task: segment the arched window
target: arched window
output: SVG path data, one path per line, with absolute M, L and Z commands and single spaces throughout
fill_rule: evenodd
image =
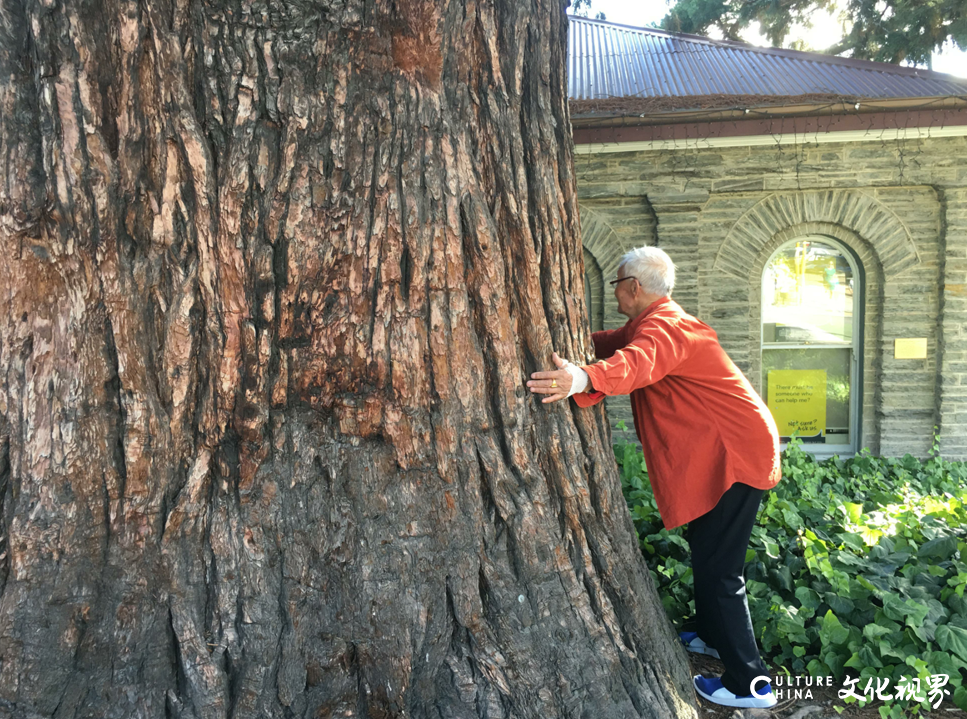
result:
M 776 422 L 784 443 L 795 431 L 810 451 L 823 455 L 855 453 L 859 445 L 862 341 L 861 331 L 862 285 L 862 268 L 850 249 L 826 236 L 806 236 L 782 245 L 766 263 L 762 279 L 762 342 L 761 346 L 762 394 Z

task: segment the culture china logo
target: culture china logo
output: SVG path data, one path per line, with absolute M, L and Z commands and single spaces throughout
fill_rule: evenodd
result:
M 887 678 L 870 678 L 860 690 L 861 679 L 846 677 L 838 694 L 839 698 L 845 700 L 850 698 L 865 702 L 876 700 L 885 702 L 898 701 L 922 703 L 926 701 L 935 709 L 939 708 L 944 698 L 950 695 L 949 689 L 945 688 L 949 681 L 949 674 L 936 674 L 926 677 L 924 684 L 919 677 L 912 678 L 902 677 L 891 687 L 891 681 Z M 773 678 L 772 690 L 777 701 L 789 699 L 813 699 L 812 688 L 817 687 L 833 687 L 833 677 L 781 676 Z M 757 683 L 768 681 L 769 677 L 759 676 L 750 683 L 750 694 L 760 698 L 768 697 L 768 693 L 758 693 L 755 688 Z

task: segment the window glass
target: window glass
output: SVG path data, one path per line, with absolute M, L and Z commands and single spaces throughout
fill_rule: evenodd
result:
M 778 423 L 780 419 L 787 418 L 785 431 L 779 430 L 786 440 L 794 428 L 799 431 L 799 437 L 806 443 L 851 444 L 850 423 L 851 350 L 847 348 L 798 348 L 794 349 L 776 349 L 763 352 L 763 374 L 766 379 L 763 388 L 763 397 Z M 774 387 L 777 392 L 785 392 L 785 401 L 780 403 L 777 396 L 770 398 L 770 392 Z
M 762 280 L 762 394 L 776 422 L 784 442 L 795 433 L 808 445 L 829 445 L 841 452 L 854 448 L 853 424 L 856 416 L 855 370 L 857 353 L 854 318 L 858 288 L 853 265 L 845 252 L 833 243 L 815 239 L 805 239 L 784 245 L 767 263 Z
M 848 344 L 852 343 L 854 278 L 851 266 L 842 252 L 831 245 L 815 241 L 801 241 L 788 246 L 775 255 L 766 268 L 763 279 L 763 343 Z

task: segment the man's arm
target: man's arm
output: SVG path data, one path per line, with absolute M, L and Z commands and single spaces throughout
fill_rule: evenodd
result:
M 672 371 L 686 359 L 691 341 L 687 334 L 676 325 L 663 322 L 641 324 L 630 343 L 614 352 L 610 358 L 580 368 L 587 376 L 587 385 L 582 393 L 572 394 L 576 404 L 581 407 L 588 407 L 598 403 L 607 395 L 623 395 L 657 382 Z M 572 396 L 571 390 L 573 378 L 566 368 L 567 362 L 554 354 L 553 359 L 558 368 L 554 371 L 533 373 L 527 385 L 531 392 L 548 395 L 542 400 L 545 404 Z
M 589 379 L 595 390 L 606 395 L 619 395 L 626 394 L 659 381 L 685 360 L 688 354 L 689 338 L 675 325 L 664 323 L 646 323 L 640 325 L 634 336 L 627 345 L 614 351 L 610 357 L 596 363 L 582 367 L 588 375 Z
M 622 327 L 612 330 L 604 330 L 592 333 L 591 337 L 595 351 L 595 355 L 597 359 L 605 359 L 609 358 L 620 348 L 625 346 L 629 339 L 629 322 Z
M 565 368 L 570 362 L 561 359 L 555 352 L 552 359 L 558 370 L 532 373 L 527 385 L 532 393 L 549 395 L 542 400 L 543 403 L 555 402 L 573 395 L 577 404 L 582 407 L 594 404 L 601 399 L 604 395 L 593 396 L 595 391 L 591 381 L 584 369 L 572 365 L 570 374 Z M 599 331 L 591 334 L 596 356 L 600 359 L 609 358 L 620 348 L 627 344 L 630 321 L 619 329 Z M 570 392 L 575 377 L 574 370 L 580 371 L 579 381 L 586 381 L 586 385 L 583 389 L 579 387 Z

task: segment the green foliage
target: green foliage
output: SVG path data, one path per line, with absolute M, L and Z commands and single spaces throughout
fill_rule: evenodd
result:
M 762 651 L 775 666 L 815 676 L 859 676 L 858 695 L 870 678 L 889 679 L 893 688 L 899 679 L 919 677 L 924 689 L 931 674 L 949 674 L 950 699 L 967 710 L 967 488 L 967 463 L 943 461 L 935 449 L 925 462 L 908 455 L 900 459 L 877 458 L 865 452 L 851 459 L 834 458 L 818 462 L 794 441 L 782 456 L 782 482 L 765 495 L 747 553 L 746 579 L 750 609 Z M 664 530 L 654 499 L 642 454 L 635 444 L 615 445 L 624 493 L 645 555 L 668 615 L 677 626 L 694 614 L 689 550 L 682 529 Z
M 572 14 L 579 17 L 589 17 L 590 15 L 592 0 L 575 0 L 570 5 Z M 594 15 L 594 19 L 601 20 L 606 20 L 606 14 L 603 12 L 598 12 Z
M 816 10 L 835 10 L 841 7 L 845 30 L 842 39 L 825 51 L 835 54 L 847 53 L 850 57 L 898 63 L 907 60 L 922 65 L 928 63 L 932 52 L 950 40 L 962 48 L 967 48 L 967 4 L 962 0 L 787 0 L 783 2 L 772 0 L 677 0 L 661 23 L 663 28 L 678 32 L 705 34 L 713 27 L 718 27 L 726 38 L 738 41 L 740 32 L 753 23 L 759 23 L 762 31 L 774 46 L 781 46 L 794 24 L 809 25 L 811 14 Z

